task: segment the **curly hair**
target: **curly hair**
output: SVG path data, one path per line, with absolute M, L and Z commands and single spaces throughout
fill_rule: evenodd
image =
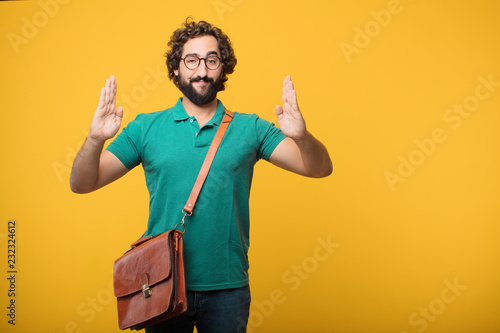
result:
M 233 73 L 235 67 L 237 62 L 229 37 L 218 28 L 205 21 L 194 22 L 189 16 L 184 23 L 182 28 L 177 29 L 172 35 L 168 45 L 169 49 L 165 54 L 169 77 L 178 88 L 179 84 L 179 80 L 174 71 L 179 69 L 179 65 L 181 60 L 184 44 L 190 39 L 205 36 L 212 36 L 216 38 L 221 55 L 221 60 L 223 68 L 221 79 L 220 91 L 225 89 L 225 83 L 228 79 L 227 75 Z

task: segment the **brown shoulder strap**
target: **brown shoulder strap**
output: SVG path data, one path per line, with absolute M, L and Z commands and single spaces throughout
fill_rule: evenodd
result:
M 219 146 L 221 142 L 225 132 L 229 124 L 233 118 L 233 113 L 227 109 L 225 115 L 218 129 L 210 147 L 204 161 L 199 174 L 186 205 L 184 206 L 183 213 L 187 216 L 192 215 L 193 210 L 199 194 L 210 169 L 212 163 Z

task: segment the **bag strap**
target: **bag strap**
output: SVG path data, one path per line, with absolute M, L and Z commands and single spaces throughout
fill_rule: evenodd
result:
M 205 181 L 216 153 L 224 135 L 227 128 L 229 124 L 233 118 L 233 113 L 227 109 L 225 115 L 219 127 L 208 151 L 194 186 L 188 199 L 183 209 L 184 216 L 191 216 L 196 202 L 202 187 Z

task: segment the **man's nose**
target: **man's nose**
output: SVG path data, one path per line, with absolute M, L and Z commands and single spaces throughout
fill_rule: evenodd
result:
M 198 67 L 197 68 L 197 72 L 196 72 L 198 76 L 202 77 L 206 77 L 208 72 L 208 68 L 206 66 L 205 59 L 200 59 L 200 62 Z

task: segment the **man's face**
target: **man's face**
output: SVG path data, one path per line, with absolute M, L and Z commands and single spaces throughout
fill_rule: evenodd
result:
M 185 97 L 197 105 L 204 105 L 213 101 L 216 97 L 221 85 L 222 63 L 216 70 L 209 70 L 206 66 L 205 61 L 201 60 L 197 68 L 193 69 L 189 69 L 185 66 L 184 61 L 180 60 L 179 69 L 174 71 L 174 74 L 178 76 L 179 80 L 179 88 Z M 213 36 L 203 36 L 188 40 L 184 45 L 183 49 L 182 58 L 192 55 L 198 56 L 200 58 L 205 58 L 211 55 L 217 55 L 220 59 L 220 53 L 217 41 Z

